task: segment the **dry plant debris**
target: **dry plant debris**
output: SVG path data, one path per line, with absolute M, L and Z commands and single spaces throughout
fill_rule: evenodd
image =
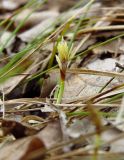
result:
M 0 3 L 0 107 L 0 160 L 56 160 L 60 159 L 64 160 L 68 159 L 77 160 L 82 159 L 101 160 L 105 159 L 114 160 L 119 160 L 123 159 L 124 149 L 124 60 L 124 4 L 123 0 L 68 0 L 69 1 L 61 0 L 1 0 Z

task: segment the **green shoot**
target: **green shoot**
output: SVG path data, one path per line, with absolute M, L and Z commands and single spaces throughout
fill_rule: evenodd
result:
M 62 98 L 64 91 L 65 82 L 66 72 L 68 65 L 68 63 L 71 58 L 72 53 L 72 49 L 69 50 L 69 48 L 66 42 L 67 41 L 64 41 L 63 37 L 62 39 L 58 44 L 57 48 L 58 50 L 58 54 L 59 52 L 58 57 L 56 54 L 56 59 L 58 63 L 60 71 L 60 79 L 59 90 L 57 100 L 57 104 L 60 103 L 61 103 Z

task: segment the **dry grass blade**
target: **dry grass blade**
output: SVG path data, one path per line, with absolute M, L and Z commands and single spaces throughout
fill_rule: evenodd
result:
M 103 96 L 103 95 L 107 95 L 106 94 L 116 90 L 118 90 L 124 87 L 124 84 L 119 84 L 121 85 L 118 85 L 110 89 L 108 89 L 108 90 L 98 94 L 95 96 L 89 99 L 88 101 L 92 101 L 92 102 L 96 100 L 96 102 L 100 101 L 95 99 L 97 99 Z
M 114 31 L 118 30 L 118 31 L 122 30 L 123 31 L 124 30 L 124 26 L 123 25 L 119 25 L 115 26 L 110 25 L 110 26 L 97 27 L 89 28 L 84 29 L 78 32 L 78 34 L 82 34 L 94 32 L 107 31 Z
M 124 76 L 124 74 L 122 73 L 110 72 L 104 71 L 100 71 L 85 69 L 68 69 L 67 71 L 68 73 L 79 74 L 84 74 L 97 75 L 104 76 L 113 77 L 117 77 L 120 78 L 118 77 L 123 78 Z

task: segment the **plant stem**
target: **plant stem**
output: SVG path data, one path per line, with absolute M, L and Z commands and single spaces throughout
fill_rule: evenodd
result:
M 57 100 L 56 104 L 57 102 L 57 104 L 61 103 L 62 98 L 64 90 L 65 82 L 65 81 L 61 79 L 60 81 L 60 85 L 58 86 L 60 86 L 58 95 Z
M 93 158 L 93 160 L 97 160 L 98 158 L 98 152 L 101 142 L 100 135 L 98 134 L 96 134 L 95 139 L 95 145 L 94 143 L 95 146 Z

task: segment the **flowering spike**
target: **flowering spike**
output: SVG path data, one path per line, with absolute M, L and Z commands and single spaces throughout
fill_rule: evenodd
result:
M 64 62 L 69 60 L 69 49 L 66 41 L 62 38 L 62 41 L 58 43 L 57 50 L 58 48 L 58 54 L 59 52 L 58 56 L 61 62 Z
M 56 60 L 58 63 L 60 69 L 62 70 L 62 64 L 58 56 L 56 54 Z

